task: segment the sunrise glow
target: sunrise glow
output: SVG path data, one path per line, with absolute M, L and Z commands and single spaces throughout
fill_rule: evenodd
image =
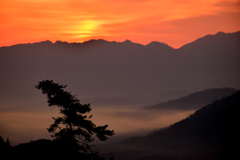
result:
M 37 1 L 33 0 L 0 0 L 0 36 L 1 34 L 0 46 L 7 46 L 22 43 L 29 43 L 47 40 L 54 41 L 59 40 L 71 42 L 81 42 L 92 39 L 103 39 L 111 41 L 123 41 L 128 39 L 141 44 L 146 44 L 152 41 L 157 41 L 164 42 L 176 48 L 181 46 L 207 34 L 214 34 L 219 31 L 232 32 L 240 30 L 240 21 L 239 23 L 240 9 L 239 0 L 188 0 L 184 1 L 174 0 L 144 0 L 140 1 L 132 0 L 123 0 L 119 1 L 103 0 L 41 0 Z

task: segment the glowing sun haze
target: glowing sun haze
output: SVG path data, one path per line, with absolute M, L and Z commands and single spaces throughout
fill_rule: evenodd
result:
M 111 41 L 123 41 L 127 39 L 137 43 L 146 44 L 152 41 L 157 41 L 164 42 L 176 48 L 181 46 L 207 34 L 214 34 L 219 31 L 230 32 L 234 32 L 240 30 L 240 1 L 238 0 L 155 0 L 36 0 L 0 0 L 0 33 L 1 37 L 0 42 L 0 46 L 7 46 L 22 43 L 29 43 L 47 40 L 55 41 L 58 40 L 72 42 L 81 42 L 92 39 L 103 39 Z

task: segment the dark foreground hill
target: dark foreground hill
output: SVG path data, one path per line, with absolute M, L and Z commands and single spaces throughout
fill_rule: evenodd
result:
M 190 159 L 193 160 L 200 159 L 198 160 L 212 159 L 230 159 L 239 157 L 238 153 L 239 137 L 240 132 L 238 128 L 239 124 L 240 91 L 229 97 L 216 101 L 195 112 L 187 118 L 176 123 L 167 128 L 161 129 L 143 137 L 137 137 L 125 140 L 115 146 L 126 149 L 119 152 L 114 152 L 116 160 L 122 160 L 135 159 L 142 160 L 147 159 L 160 160 L 177 160 L 182 159 L 186 160 Z
M 201 107 L 206 105 L 209 104 L 215 100 L 218 100 L 223 98 L 224 97 L 229 96 L 236 92 L 237 90 L 230 88 L 215 88 L 213 89 L 209 89 L 202 91 L 196 92 L 180 98 L 175 100 L 171 100 L 167 102 L 160 103 L 150 106 L 144 107 L 143 109 L 161 109 L 180 110 L 196 110 L 201 108 Z
M 76 152 L 72 151 L 70 146 L 67 147 L 67 144 L 57 140 L 53 140 L 41 139 L 29 142 L 30 143 L 23 143 L 13 147 L 8 143 L 3 140 L 1 136 L 0 139 L 0 148 L 1 158 L 8 159 L 19 159 L 23 158 L 24 160 L 41 159 L 53 159 L 64 160 L 71 159 L 92 160 L 105 160 L 105 158 L 101 157 L 98 152 L 93 152 L 88 158 L 85 153 Z

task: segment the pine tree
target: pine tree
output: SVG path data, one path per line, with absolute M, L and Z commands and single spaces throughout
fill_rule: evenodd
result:
M 64 144 L 64 151 L 68 153 L 81 155 L 81 159 L 99 159 L 98 153 L 92 150 L 92 142 L 96 141 L 96 136 L 100 141 L 104 141 L 108 139 L 107 135 L 108 136 L 114 135 L 114 131 L 107 129 L 108 125 L 101 126 L 97 126 L 90 120 L 92 116 L 86 116 L 91 110 L 90 104 L 81 104 L 79 100 L 73 95 L 69 92 L 64 90 L 68 85 L 61 85 L 52 81 L 54 80 L 44 80 L 39 83 L 35 88 L 42 90 L 42 93 L 47 95 L 48 103 L 49 107 L 53 107 L 57 106 L 60 110 L 61 116 L 53 117 L 54 123 L 48 128 L 48 132 L 53 132 L 54 134 L 52 135 L 58 143 Z

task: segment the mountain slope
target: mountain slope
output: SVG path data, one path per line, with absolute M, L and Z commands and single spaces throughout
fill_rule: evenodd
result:
M 190 50 L 194 48 L 200 50 L 198 51 L 205 50 L 211 50 L 218 49 L 218 51 L 222 51 L 223 48 L 226 49 L 226 46 L 228 50 L 232 50 L 239 49 L 239 45 L 238 41 L 240 36 L 240 31 L 233 33 L 229 33 L 219 32 L 214 35 L 207 35 L 194 41 L 179 48 L 179 50 L 184 51 Z M 223 51 L 225 51 L 224 49 Z
M 144 137 L 134 138 L 126 140 L 121 143 L 123 145 L 130 146 L 133 148 L 142 150 L 144 152 L 148 151 L 149 152 L 156 157 L 165 157 L 173 159 L 228 159 L 235 156 L 240 157 L 237 154 L 237 150 L 239 135 L 240 131 L 237 127 L 239 124 L 238 114 L 240 110 L 239 108 L 240 104 L 240 90 L 233 95 L 214 102 L 195 112 L 194 114 L 187 118 L 170 126 L 170 127 L 156 131 Z
M 169 101 L 164 103 L 160 103 L 142 108 L 145 109 L 163 109 L 182 110 L 196 110 L 201 108 L 201 107 L 206 105 L 214 101 L 230 95 L 231 95 L 237 91 L 237 90 L 229 88 L 222 88 L 220 89 L 210 89 L 193 93 L 191 94 L 178 99 Z

